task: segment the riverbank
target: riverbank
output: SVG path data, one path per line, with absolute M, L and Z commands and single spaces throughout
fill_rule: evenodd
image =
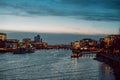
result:
M 101 53 L 98 53 L 96 56 L 97 60 L 104 62 L 112 67 L 113 69 L 116 80 L 119 80 L 120 78 L 120 59 L 119 55 L 111 54 L 107 54 L 103 53 L 105 54 Z

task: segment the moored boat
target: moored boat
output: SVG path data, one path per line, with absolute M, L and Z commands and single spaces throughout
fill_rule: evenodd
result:
M 19 48 L 15 50 L 14 53 L 15 54 L 21 54 L 30 53 L 34 53 L 35 49 L 29 48 L 31 49 L 25 48 Z
M 25 52 L 28 53 L 34 53 L 35 51 L 35 49 L 33 48 L 29 48 L 28 50 L 27 48 Z
M 82 53 L 72 53 L 71 56 L 71 58 L 78 58 L 82 56 Z
M 30 44 L 28 45 L 22 45 L 14 51 L 14 54 L 21 54 L 30 53 L 34 53 L 35 52 L 35 48 Z
M 78 58 L 82 56 L 82 54 L 81 50 L 78 50 L 76 49 L 71 51 L 74 53 L 71 54 L 71 58 Z
M 17 54 L 25 54 L 26 53 L 26 49 L 24 48 L 18 48 L 12 53 Z

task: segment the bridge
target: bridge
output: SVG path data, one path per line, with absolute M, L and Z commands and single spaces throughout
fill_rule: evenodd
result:
M 79 51 L 83 51 L 87 52 L 85 51 L 90 52 L 94 52 L 92 53 L 97 52 L 97 48 L 93 47 L 95 48 L 91 47 L 87 48 L 81 48 L 83 47 L 76 49 L 70 45 L 59 44 L 57 45 L 48 45 L 47 47 L 43 47 L 40 49 L 63 49 L 70 50 L 74 51 L 74 50 Z

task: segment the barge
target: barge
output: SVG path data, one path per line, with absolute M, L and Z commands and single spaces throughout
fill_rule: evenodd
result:
M 12 53 L 17 54 L 21 54 L 30 53 L 34 53 L 35 51 L 35 49 L 30 49 L 22 48 L 18 48 Z
M 73 53 L 71 54 L 71 58 L 78 58 L 82 56 L 83 55 L 81 51 L 82 50 L 72 50 Z

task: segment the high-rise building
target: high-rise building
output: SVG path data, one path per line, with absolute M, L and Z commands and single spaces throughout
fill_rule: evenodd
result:
M 40 35 L 38 35 L 34 37 L 34 41 L 38 42 L 41 41 L 42 43 L 42 38 L 41 40 Z

